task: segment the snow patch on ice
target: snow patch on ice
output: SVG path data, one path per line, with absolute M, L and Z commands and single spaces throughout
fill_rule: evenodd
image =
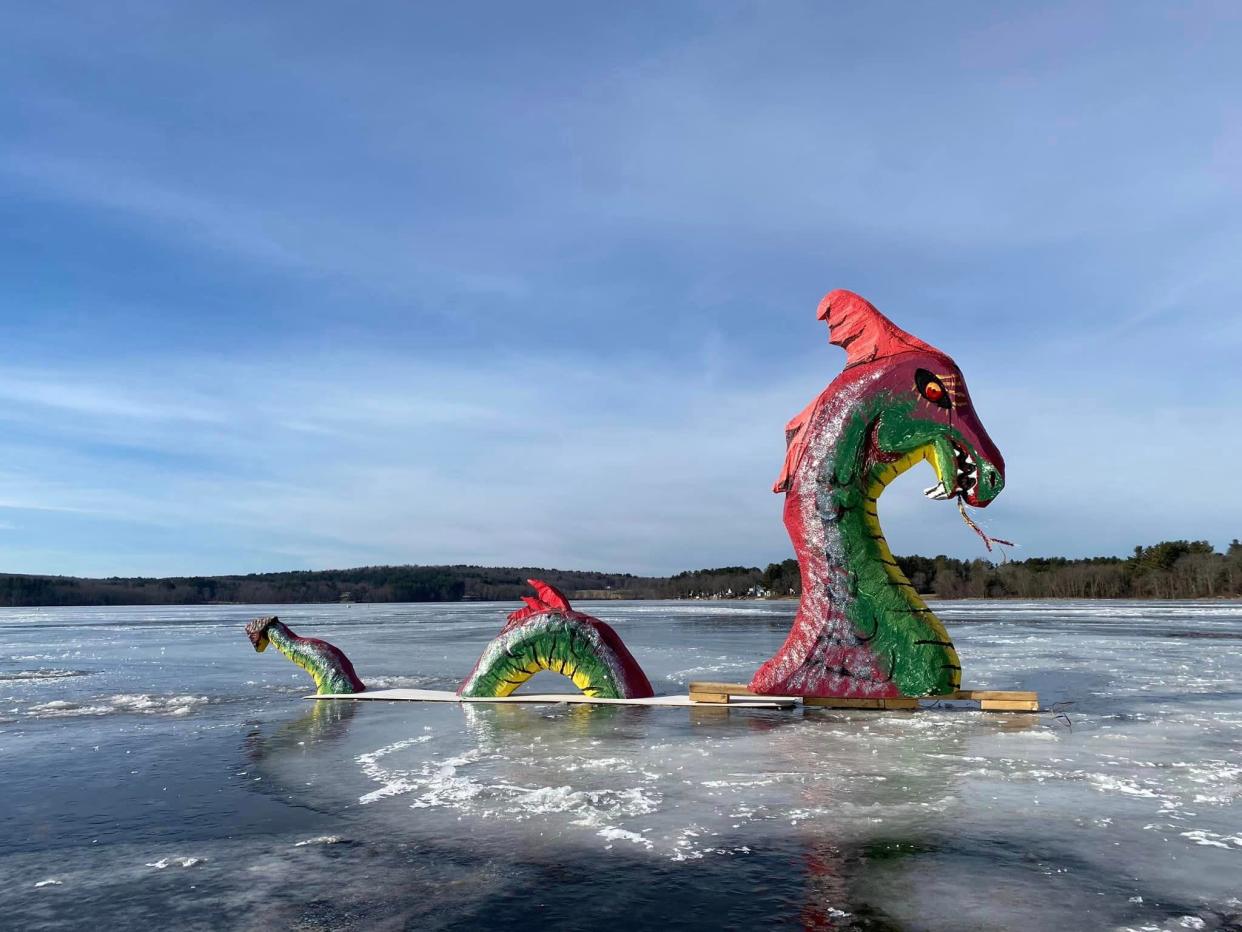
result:
M 196 707 L 209 703 L 209 697 L 188 695 L 174 696 L 154 696 L 146 694 L 120 694 L 101 698 L 87 705 L 65 700 L 57 700 L 31 706 L 27 711 L 28 715 L 35 718 L 49 718 L 95 716 L 123 713 L 138 714 L 163 714 L 175 716 L 186 716 Z
M 604 827 L 597 832 L 598 835 L 610 841 L 622 840 L 644 845 L 649 851 L 654 847 L 652 842 L 639 833 L 618 828 L 612 827 Z
M 53 669 L 22 670 L 10 672 L 0 672 L 0 682 L 15 684 L 30 682 L 36 682 L 53 681 L 90 675 L 88 671 L 51 668 Z
M 364 806 L 389 797 L 412 794 L 416 797 L 409 805 L 415 809 L 448 808 L 485 818 L 498 818 L 516 822 L 556 815 L 566 818 L 570 825 L 590 828 L 607 841 L 625 840 L 652 849 L 652 843 L 640 833 L 618 825 L 617 821 L 651 814 L 659 810 L 662 794 L 637 786 L 617 788 L 582 789 L 567 785 L 528 785 L 496 779 L 489 780 L 473 771 L 503 761 L 502 754 L 487 754 L 479 747 L 444 759 L 422 761 L 407 770 L 388 766 L 385 758 L 431 738 L 423 736 L 391 744 L 356 758 L 366 776 L 382 786 L 358 798 Z M 610 762 L 609 770 L 622 763 L 619 759 Z
M 341 843 L 343 840 L 340 836 L 334 835 L 323 835 L 302 840 L 294 843 L 293 847 L 302 847 L 316 845 L 329 845 Z
M 1215 847 L 1230 850 L 1242 849 L 1242 835 L 1222 835 L 1198 828 L 1197 830 L 1184 831 L 1179 834 L 1198 845 Z
M 387 770 L 378 764 L 383 758 L 413 745 L 432 741 L 432 735 L 423 735 L 418 737 L 398 741 L 357 757 L 356 762 L 361 765 L 363 773 L 372 780 L 383 784 L 380 788 L 359 798 L 359 802 L 365 805 L 387 797 L 401 795 L 414 789 L 415 785 L 405 778 Z
M 154 862 L 146 862 L 145 866 L 161 870 L 165 869 L 175 864 L 183 868 L 188 868 L 204 862 L 207 859 L 196 857 L 174 856 L 162 858 Z

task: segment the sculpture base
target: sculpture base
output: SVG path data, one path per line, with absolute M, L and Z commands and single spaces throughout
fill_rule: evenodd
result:
M 580 693 L 515 693 L 502 697 L 462 697 L 457 692 L 404 688 L 393 689 L 369 690 L 347 694 L 317 694 L 304 697 L 316 700 L 431 702 L 473 704 L 547 704 L 556 703 L 661 707 L 688 707 L 696 704 L 689 695 L 670 695 L 641 698 L 604 698 L 590 697 Z M 741 698 L 732 704 L 737 708 L 772 709 L 790 709 L 798 703 L 795 698 L 759 696 L 750 698 Z
M 799 699 L 804 706 L 817 708 L 873 710 L 896 710 L 915 711 L 941 702 L 956 701 L 978 702 L 980 711 L 1001 712 L 1040 712 L 1037 692 L 1028 691 L 974 690 L 958 690 L 950 694 L 924 697 L 871 698 L 821 697 L 779 697 Z M 689 687 L 690 702 L 708 704 L 725 704 L 771 697 L 756 694 L 747 685 L 710 682 L 690 682 Z
M 977 702 L 979 710 L 993 712 L 1040 712 L 1037 694 L 1031 691 L 960 690 L 948 695 L 918 698 L 904 697 L 882 699 L 756 695 L 747 685 L 710 682 L 690 682 L 688 695 L 668 695 L 637 699 L 592 698 L 579 693 L 515 693 L 505 697 L 463 697 L 454 692 L 406 688 L 371 690 L 347 694 L 309 695 L 307 699 L 322 700 L 539 704 L 558 703 L 663 707 L 689 707 L 727 709 L 791 709 L 800 704 L 809 708 L 890 711 L 915 711 L 932 708 L 942 702 Z

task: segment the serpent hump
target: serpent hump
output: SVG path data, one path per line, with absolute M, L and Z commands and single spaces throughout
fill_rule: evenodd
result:
M 471 673 L 458 689 L 459 695 L 470 698 L 499 698 L 510 694 L 540 670 L 551 670 L 568 677 L 583 694 L 595 698 L 648 698 L 654 694 L 647 676 L 614 629 L 601 620 L 574 610 L 563 593 L 542 580 L 528 580 L 537 595 L 522 597 L 526 605 L 510 614 L 499 635 L 486 647 Z

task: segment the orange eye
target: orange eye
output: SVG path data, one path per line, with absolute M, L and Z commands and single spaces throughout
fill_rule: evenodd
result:
M 918 369 L 915 373 L 915 388 L 925 399 L 933 404 L 945 409 L 951 408 L 952 404 L 946 388 L 941 379 L 926 369 Z

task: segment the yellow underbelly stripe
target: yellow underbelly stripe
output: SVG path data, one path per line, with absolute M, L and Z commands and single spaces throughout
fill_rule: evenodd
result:
M 864 508 L 864 524 L 874 541 L 886 573 L 894 584 L 903 590 L 914 608 L 927 610 L 927 606 L 899 568 L 884 537 L 877 512 Z M 929 443 L 891 463 L 884 464 L 873 476 L 866 493 L 869 499 L 875 500 L 894 479 L 918 463 L 927 460 L 935 467 L 935 459 L 932 453 L 932 448 Z M 943 623 L 930 611 L 923 611 L 919 614 L 929 625 L 940 640 L 950 640 Z M 944 482 L 937 469 L 937 476 Z

